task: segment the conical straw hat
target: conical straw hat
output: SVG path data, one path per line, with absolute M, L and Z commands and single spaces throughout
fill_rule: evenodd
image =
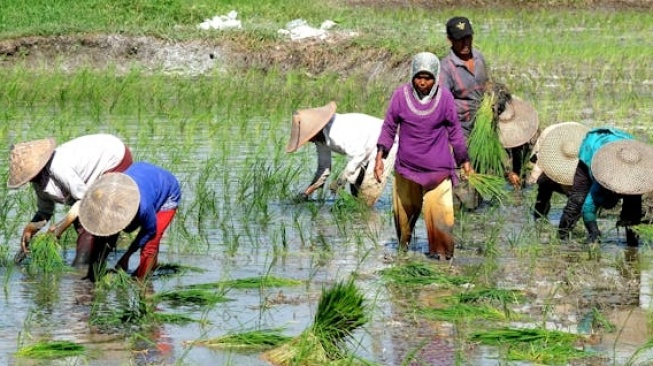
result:
M 504 148 L 511 148 L 523 145 L 531 140 L 537 132 L 538 126 L 538 116 L 531 104 L 526 102 L 519 98 L 513 96 L 510 102 L 506 103 L 506 109 L 499 116 L 498 129 L 499 127 L 499 140 Z
M 592 174 L 596 180 L 604 187 L 619 194 L 632 195 L 639 195 L 653 191 L 653 147 L 645 143 L 635 140 L 627 139 L 609 143 L 600 148 L 593 156 L 591 164 Z
M 125 174 L 121 173 L 107 173 L 94 182 L 89 188 L 81 201 L 79 215 L 80 222 L 85 229 L 92 234 L 98 236 L 109 236 L 117 233 L 127 227 L 135 216 L 138 210 L 140 199 L 140 195 L 138 187 L 134 180 Z
M 321 130 L 324 128 L 336 111 L 336 103 L 332 101 L 327 105 L 320 107 L 308 109 L 298 110 L 293 114 L 292 119 L 291 134 L 290 139 L 286 148 L 286 153 L 292 153 L 307 142 Z
M 41 139 L 12 145 L 10 151 L 9 176 L 7 186 L 11 189 L 18 188 L 27 183 L 40 173 L 50 159 L 56 147 L 56 141 L 52 138 Z
M 539 151 L 537 157 L 538 165 L 546 175 L 554 181 L 561 184 L 570 186 L 573 184 L 573 180 L 578 162 L 578 154 L 580 146 L 590 128 L 576 122 L 564 122 L 551 126 L 551 129 L 547 131 L 546 135 L 541 137 L 539 141 Z

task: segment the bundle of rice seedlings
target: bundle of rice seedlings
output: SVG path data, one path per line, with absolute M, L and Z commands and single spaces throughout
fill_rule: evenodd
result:
M 336 362 L 340 362 L 344 359 L 352 359 L 348 354 L 346 346 L 347 341 L 352 338 L 353 332 L 368 321 L 367 308 L 364 302 L 364 297 L 351 279 L 337 283 L 331 288 L 324 291 L 318 305 L 313 325 L 299 336 L 279 347 L 263 353 L 263 358 L 274 365 L 281 366 L 293 365 L 306 366 L 330 365 Z
M 229 288 L 236 289 L 248 289 L 269 288 L 288 287 L 301 285 L 305 282 L 298 280 L 290 279 L 267 275 L 268 276 L 252 277 L 209 283 L 189 285 L 185 288 L 200 289 Z
M 151 316 L 153 320 L 159 323 L 176 324 L 184 324 L 194 322 L 198 322 L 198 320 L 190 317 L 184 314 L 172 313 L 152 312 Z
M 434 320 L 448 321 L 465 320 L 491 320 L 496 321 L 505 320 L 507 317 L 505 312 L 489 305 L 480 305 L 457 304 L 444 308 L 434 308 L 428 307 L 419 309 L 418 313 L 427 318 Z
M 502 177 L 494 175 L 478 173 L 469 174 L 468 179 L 469 183 L 486 201 L 496 200 L 500 203 L 502 203 L 508 199 L 508 192 L 504 189 L 505 181 Z
M 163 264 L 158 264 L 153 272 L 153 276 L 163 277 L 186 273 L 187 272 L 192 272 L 201 273 L 206 271 L 200 267 L 186 266 L 181 264 L 175 263 L 161 263 Z
M 457 300 L 461 303 L 472 303 L 474 304 L 492 302 L 497 302 L 501 304 L 512 303 L 521 303 L 525 300 L 525 296 L 523 292 L 519 290 L 501 289 L 494 288 L 490 289 L 479 289 L 461 293 L 456 295 Z
M 494 93 L 486 93 L 486 94 L 477 112 L 473 129 L 469 137 L 468 146 L 468 151 L 471 163 L 475 171 L 484 174 L 488 174 L 500 176 L 504 174 L 508 158 L 507 154 L 499 139 L 498 128 L 494 120 L 492 106 L 494 97 Z
M 44 234 L 36 235 L 30 242 L 30 261 L 27 267 L 28 272 L 32 274 L 41 273 L 49 273 L 61 271 L 66 268 L 56 236 L 50 233 L 46 233 Z
M 210 339 L 186 342 L 187 344 L 203 346 L 210 348 L 235 350 L 239 350 L 245 352 L 265 351 L 279 346 L 292 340 L 292 337 L 286 336 L 281 333 L 281 329 L 273 329 L 269 330 L 256 330 L 230 334 Z
M 390 267 L 383 269 L 379 272 L 382 277 L 396 284 L 405 285 L 414 285 L 437 284 L 447 286 L 456 286 L 471 282 L 469 278 L 443 273 L 440 269 L 422 262 L 412 261 Z
M 184 288 L 186 289 L 171 290 L 158 293 L 153 296 L 153 301 L 167 301 L 171 306 L 194 305 L 204 306 L 208 305 L 211 306 L 217 303 L 231 301 L 231 299 L 227 298 L 223 292 L 218 292 L 205 289 L 191 288 Z
M 69 341 L 50 341 L 48 342 L 42 341 L 32 345 L 24 347 L 17 351 L 16 356 L 20 358 L 45 359 L 53 359 L 70 357 L 82 355 L 85 351 L 84 345 L 77 344 Z
M 484 331 L 473 332 L 470 336 L 471 340 L 491 345 L 509 347 L 508 356 L 508 360 L 525 360 L 538 362 L 548 364 L 566 364 L 569 360 L 591 356 L 593 354 L 576 349 L 575 345 L 577 341 L 581 340 L 583 336 L 553 330 L 537 329 L 500 328 Z

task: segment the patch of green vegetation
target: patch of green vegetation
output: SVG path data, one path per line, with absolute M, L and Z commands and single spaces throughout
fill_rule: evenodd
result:
M 398 263 L 390 267 L 380 270 L 379 272 L 383 278 L 397 285 L 417 285 L 436 284 L 448 286 L 459 286 L 471 282 L 470 278 L 445 273 L 441 268 L 418 261 L 410 261 L 403 263 Z
M 16 356 L 21 358 L 44 359 L 55 359 L 79 356 L 85 353 L 85 349 L 83 345 L 68 341 L 41 341 L 31 345 L 20 348 L 16 353 Z
M 196 288 L 190 288 L 186 289 L 170 290 L 157 293 L 153 296 L 153 302 L 166 302 L 173 306 L 195 305 L 202 306 L 210 306 L 218 303 L 232 301 L 231 299 L 227 298 L 223 292 L 209 290 Z
M 475 320 L 489 320 L 498 321 L 507 319 L 506 313 L 504 311 L 488 305 L 453 304 L 455 305 L 448 306 L 441 308 L 425 308 L 427 307 L 418 308 L 418 313 L 426 318 L 433 320 L 446 321 L 452 322 L 462 320 L 470 321 Z
M 211 348 L 226 349 L 236 350 L 245 352 L 262 351 L 268 350 L 279 346 L 290 341 L 292 337 L 283 335 L 281 329 L 272 329 L 270 330 L 256 330 L 230 334 L 210 339 L 193 341 L 188 343 L 194 345 L 198 345 Z
M 191 289 L 247 289 L 268 288 L 289 287 L 298 286 L 304 284 L 304 281 L 290 279 L 267 275 L 268 276 L 252 277 L 222 281 L 212 283 L 194 284 L 186 286 L 186 288 Z
M 29 256 L 30 260 L 27 266 L 27 271 L 31 274 L 60 272 L 68 267 L 65 263 L 61 254 L 61 249 L 54 234 L 47 233 L 45 234 L 36 235 L 30 242 L 29 249 L 30 251 Z

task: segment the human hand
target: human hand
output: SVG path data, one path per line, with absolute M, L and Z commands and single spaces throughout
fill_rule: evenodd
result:
M 475 173 L 475 172 L 470 163 L 471 162 L 464 162 L 461 167 L 464 174 L 460 177 L 465 180 L 471 175 Z
M 30 222 L 24 227 L 23 232 L 21 238 L 21 250 L 25 253 L 29 253 L 29 248 L 28 250 L 29 243 L 35 234 L 46 224 L 45 220 L 40 222 Z
M 381 183 L 383 179 L 384 168 L 384 164 L 383 160 L 379 159 L 377 159 L 375 163 L 374 171 L 374 175 L 378 183 Z
M 516 189 L 520 189 L 521 185 L 521 180 L 519 176 L 514 172 L 510 172 L 507 177 L 508 180 L 511 185 Z
M 336 193 L 340 190 L 344 188 L 347 182 L 344 178 L 340 177 L 336 180 L 332 181 L 329 187 L 329 188 L 332 193 Z

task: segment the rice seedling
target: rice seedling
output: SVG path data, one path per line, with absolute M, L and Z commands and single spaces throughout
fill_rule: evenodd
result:
M 470 282 L 470 278 L 445 273 L 440 267 L 433 266 L 423 262 L 417 261 L 410 261 L 405 263 L 399 263 L 391 267 L 383 269 L 379 271 L 382 277 L 394 284 L 399 285 L 417 285 L 436 284 L 446 286 L 459 286 Z
M 263 354 L 263 358 L 272 364 L 281 366 L 292 365 L 305 365 L 310 366 L 329 365 L 351 359 L 348 355 L 346 344 L 353 336 L 353 332 L 364 325 L 369 319 L 364 297 L 358 288 L 354 285 L 353 278 L 345 281 L 340 281 L 328 289 L 323 290 L 314 319 L 312 326 L 297 337 L 279 347 L 268 351 Z
M 507 360 L 516 360 L 529 361 L 550 364 L 565 364 L 571 360 L 593 356 L 593 354 L 576 348 L 576 343 L 583 340 L 583 336 L 552 330 L 538 329 L 499 328 L 490 330 L 473 332 L 469 335 L 471 340 L 483 343 L 507 348 Z
M 63 271 L 66 267 L 66 265 L 61 254 L 61 249 L 54 234 L 47 233 L 47 234 L 36 235 L 30 242 L 29 251 L 30 260 L 27 266 L 27 271 L 31 274 L 46 273 L 50 273 Z
M 149 315 L 153 320 L 159 323 L 176 324 L 184 324 L 194 322 L 198 322 L 198 320 L 190 317 L 188 315 L 175 313 L 154 312 Z
M 282 329 L 270 329 L 268 330 L 256 330 L 227 334 L 219 337 L 208 339 L 204 339 L 186 342 L 186 344 L 203 346 L 208 348 L 225 349 L 247 352 L 259 352 L 269 350 L 288 342 L 294 338 L 282 334 Z
M 197 288 L 185 288 L 187 289 L 170 290 L 157 293 L 152 298 L 154 302 L 166 302 L 175 307 L 187 305 L 210 306 L 214 305 L 218 303 L 233 301 L 226 297 L 224 292 L 220 292 Z
M 158 276 L 160 277 L 165 276 L 178 275 L 182 275 L 188 272 L 199 273 L 207 272 L 202 268 L 191 266 L 184 265 L 179 263 L 162 263 L 157 265 L 153 274 L 154 276 Z
M 493 115 L 492 106 L 494 97 L 493 93 L 486 93 L 486 94 L 477 112 L 473 130 L 470 134 L 468 143 L 470 160 L 475 171 L 481 174 L 499 176 L 503 176 L 506 168 L 507 158 L 507 154 L 500 141 L 498 135 L 498 129 L 494 120 Z
M 501 176 L 477 173 L 472 173 L 467 178 L 469 183 L 481 196 L 484 200 L 489 201 L 495 200 L 502 204 L 507 201 L 509 196 L 507 191 L 504 189 L 506 182 Z
M 523 291 L 506 289 L 489 288 L 487 289 L 475 289 L 454 295 L 458 302 L 475 304 L 488 302 L 504 304 L 509 303 L 517 303 L 515 304 L 523 303 L 526 299 L 525 295 Z
M 85 354 L 85 348 L 83 345 L 68 341 L 41 341 L 34 344 L 20 348 L 16 353 L 16 357 L 23 358 L 39 359 L 48 360 L 79 356 Z
M 278 277 L 270 275 L 244 278 L 216 282 L 212 283 L 194 284 L 186 286 L 186 288 L 193 289 L 246 289 L 269 288 L 287 287 L 298 286 L 304 284 L 304 281 L 297 280 Z
M 418 314 L 432 320 L 449 321 L 451 322 L 463 320 L 467 321 L 478 320 L 482 320 L 499 321 L 508 319 L 506 313 L 502 310 L 489 305 L 472 305 L 464 303 L 461 303 L 441 308 L 421 307 L 416 310 Z

